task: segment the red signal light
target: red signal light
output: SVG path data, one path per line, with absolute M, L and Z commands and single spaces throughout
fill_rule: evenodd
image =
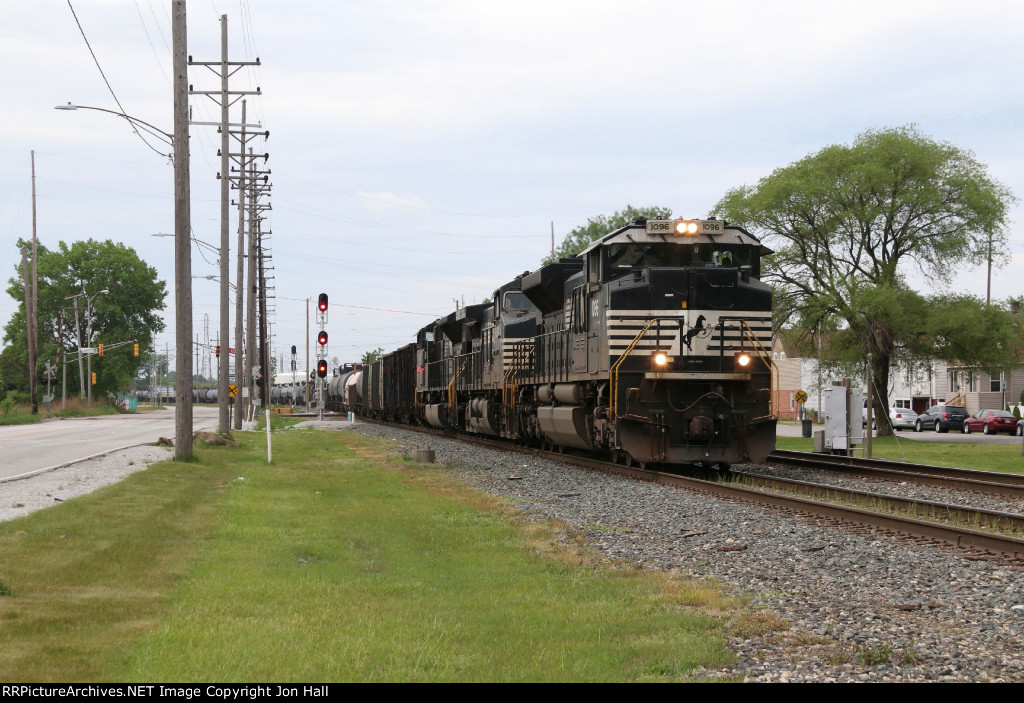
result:
M 320 331 L 318 337 L 318 343 L 322 346 L 326 346 L 328 341 L 328 335 L 326 331 Z
M 328 297 L 326 293 L 320 293 L 318 301 L 318 310 L 321 312 L 325 312 L 328 307 Z
M 326 360 L 319 360 L 317 366 L 317 375 L 321 378 L 325 378 L 327 375 L 327 364 Z

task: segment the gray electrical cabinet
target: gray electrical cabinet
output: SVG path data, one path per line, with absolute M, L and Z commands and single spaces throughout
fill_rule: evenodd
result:
M 826 453 L 850 455 L 856 446 L 863 444 L 864 438 L 863 418 L 864 410 L 864 397 L 863 390 L 858 388 L 847 389 L 844 385 L 834 385 L 825 391 L 824 426 L 824 439 L 822 451 Z

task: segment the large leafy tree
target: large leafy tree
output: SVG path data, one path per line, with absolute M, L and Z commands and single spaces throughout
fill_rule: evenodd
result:
M 886 408 L 889 371 L 893 362 L 932 357 L 993 368 L 1018 362 L 1021 349 L 1020 333 L 1005 308 L 950 289 L 944 283 L 957 268 L 1006 259 L 1007 207 L 1016 200 L 1007 188 L 991 178 L 972 153 L 921 134 L 914 126 L 865 131 L 849 145 L 832 145 L 778 170 L 753 185 L 729 190 L 716 207 L 717 214 L 759 236 L 774 251 L 763 273 L 776 292 L 776 308 L 787 320 L 826 345 L 825 355 L 835 360 L 864 360 L 870 354 L 875 413 Z M 936 283 L 933 291 L 917 292 L 906 283 L 909 272 L 923 273 Z
M 48 360 L 56 360 L 58 344 L 68 351 L 67 386 L 69 393 L 77 392 L 80 386 L 76 352 L 79 346 L 89 346 L 86 331 L 91 324 L 93 347 L 103 341 L 105 348 L 104 358 L 92 357 L 92 371 L 97 374 L 97 384 L 92 388 L 94 397 L 127 389 L 136 376 L 156 333 L 164 330 L 164 323 L 157 313 L 164 308 L 165 282 L 158 279 L 156 270 L 141 260 L 133 249 L 111 241 L 99 242 L 91 239 L 67 244 L 61 241 L 54 251 L 38 247 L 38 274 L 39 374 Z M 8 293 L 22 304 L 4 329 L 4 340 L 11 345 L 27 372 L 27 339 L 22 278 L 20 272 L 9 280 Z M 77 295 L 79 327 L 75 326 L 74 301 L 68 297 Z M 87 319 L 86 298 L 92 298 L 91 317 Z M 133 356 L 133 343 L 139 343 L 140 357 Z
M 666 219 L 672 217 L 672 209 L 668 208 L 655 206 L 636 208 L 627 205 L 625 209 L 609 216 L 605 215 L 599 215 L 589 218 L 586 225 L 577 226 L 568 233 L 560 244 L 555 250 L 555 254 L 544 258 L 543 263 L 547 264 L 562 257 L 571 257 L 577 255 L 589 246 L 591 242 L 608 233 L 631 222 L 638 217 L 644 217 L 648 219 Z

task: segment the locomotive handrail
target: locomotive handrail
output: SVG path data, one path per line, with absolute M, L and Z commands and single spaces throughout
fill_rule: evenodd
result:
M 613 419 L 617 419 L 618 375 L 619 366 L 624 362 L 626 358 L 633 350 L 642 338 L 658 318 L 652 318 L 642 330 L 636 335 L 632 341 L 612 366 L 609 372 L 610 376 L 611 392 L 609 400 L 609 409 L 610 415 Z
M 525 343 L 521 342 L 516 344 L 513 350 L 513 358 L 503 378 L 502 385 L 502 401 L 509 411 L 514 410 L 515 404 L 515 376 L 532 357 L 534 350 L 532 346 L 527 347 Z
M 469 361 L 469 355 L 467 355 L 461 367 L 453 375 L 451 380 L 448 385 L 448 404 L 450 408 L 456 407 L 457 403 L 456 382 L 459 376 L 465 368 Z M 451 357 L 452 361 L 456 361 L 455 357 Z
M 777 417 L 775 410 L 775 390 L 778 386 L 779 369 L 772 358 L 770 354 L 761 343 L 753 331 L 745 320 L 741 319 L 740 321 L 745 331 L 744 333 L 748 340 L 750 340 L 762 362 L 769 368 L 769 380 L 770 384 L 769 393 L 769 415 L 756 418 L 754 420 Z

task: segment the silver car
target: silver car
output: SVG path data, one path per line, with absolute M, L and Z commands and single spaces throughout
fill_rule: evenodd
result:
M 899 408 L 891 407 L 889 411 L 890 422 L 894 430 L 914 429 L 919 414 L 908 408 Z
M 889 421 L 894 430 L 913 429 L 918 418 L 918 414 L 907 408 L 903 408 L 889 407 Z M 872 423 L 872 430 L 877 431 L 878 424 L 877 418 L 873 418 Z M 866 425 L 866 407 L 865 413 L 862 417 L 862 425 Z

